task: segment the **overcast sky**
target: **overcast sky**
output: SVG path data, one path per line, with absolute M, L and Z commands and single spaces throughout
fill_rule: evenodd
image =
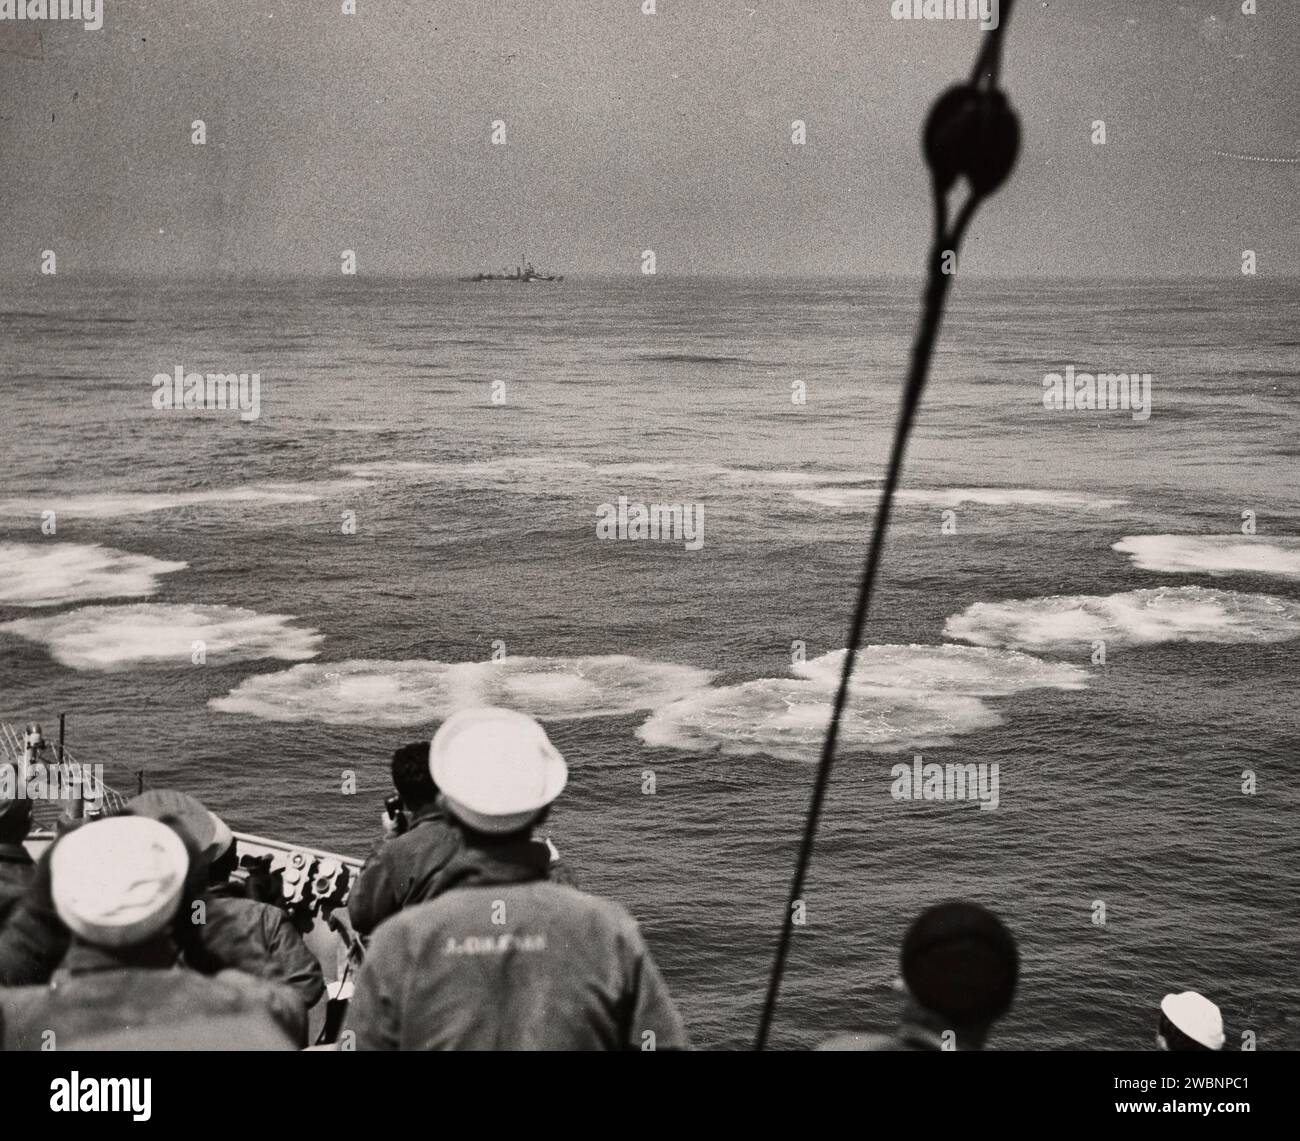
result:
M 31 275 L 44 248 L 57 250 L 60 273 L 339 273 L 339 250 L 356 249 L 362 274 L 465 272 L 515 262 L 522 253 L 561 272 L 635 273 L 641 249 L 654 248 L 660 273 L 916 273 L 929 222 L 928 187 L 917 140 L 926 109 L 944 86 L 968 73 L 982 34 L 973 23 L 893 21 L 888 0 L 657 0 L 658 15 L 642 15 L 639 0 L 358 0 L 359 15 L 343 16 L 339 0 L 104 0 L 104 25 L 0 23 L 0 273 Z M 1243 248 L 1258 250 L 1261 274 L 1300 274 L 1299 162 L 1252 162 L 1212 152 L 1300 158 L 1295 108 L 1300 2 L 1259 0 L 1259 15 L 1242 16 L 1239 0 L 1019 0 L 1006 43 L 1004 82 L 1022 117 L 1026 142 L 1015 180 L 985 207 L 968 240 L 963 272 L 1138 276 L 1237 274 Z M 791 145 L 791 120 L 807 121 L 808 145 Z M 206 121 L 208 145 L 191 145 L 190 122 Z M 490 122 L 506 121 L 507 145 L 490 145 Z M 1091 145 L 1092 120 L 1105 119 L 1108 145 Z

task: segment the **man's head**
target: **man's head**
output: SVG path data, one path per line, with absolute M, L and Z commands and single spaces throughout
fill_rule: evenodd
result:
M 1157 1045 L 1162 1051 L 1216 1051 L 1222 1049 L 1225 1039 L 1222 1017 L 1218 1006 L 1197 992 L 1189 991 L 1163 996 L 1157 1034 Z
M 93 945 L 118 950 L 142 947 L 167 937 L 185 891 L 190 859 L 184 842 L 174 829 L 161 822 L 141 816 L 118 816 L 84 825 L 59 839 L 50 853 L 51 894 L 58 917 L 78 939 Z
M 209 882 L 210 863 L 219 855 L 223 842 L 218 833 L 219 820 L 199 800 L 184 792 L 168 789 L 150 789 L 128 801 L 126 812 L 161 822 L 176 831 L 183 841 L 189 856 L 189 868 L 186 897 L 198 897 Z M 220 825 L 226 836 L 229 830 Z
M 505 708 L 483 707 L 460 711 L 447 719 L 434 736 L 429 753 L 429 770 L 447 808 L 471 833 L 500 839 L 525 836 L 537 824 L 567 783 L 567 766 L 537 720 Z
M 26 837 L 30 827 L 32 802 L 24 797 L 15 799 L 0 799 L 0 843 L 19 843 Z
M 166 823 L 185 832 L 200 852 L 209 860 L 216 856 L 217 819 L 200 801 L 186 793 L 169 789 L 151 789 L 131 799 L 126 805 L 134 815 L 146 817 Z
M 912 1000 L 936 1021 L 973 1044 L 978 1044 L 989 1027 L 1011 1007 L 1018 975 L 1018 955 L 1014 937 L 996 916 L 978 905 L 953 900 L 928 909 L 915 920 L 904 939 L 900 958 L 903 981 Z
M 438 788 L 430 774 L 430 741 L 421 741 L 405 744 L 394 752 L 391 766 L 393 786 L 407 811 L 413 813 L 432 805 L 437 800 Z

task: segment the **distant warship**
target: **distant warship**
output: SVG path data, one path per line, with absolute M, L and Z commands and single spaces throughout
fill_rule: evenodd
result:
M 516 266 L 512 274 L 508 267 L 497 273 L 478 273 L 458 279 L 467 282 L 503 281 L 527 283 L 542 282 L 562 282 L 564 276 L 540 271 L 530 262 L 525 260 L 522 266 Z

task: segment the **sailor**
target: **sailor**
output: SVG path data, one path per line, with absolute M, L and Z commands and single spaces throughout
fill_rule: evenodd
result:
M 91 823 L 59 839 L 49 853 L 50 894 L 59 918 L 73 934 L 68 954 L 48 985 L 0 990 L 0 1043 L 6 1049 L 290 1049 L 305 1038 L 305 1016 L 298 998 L 285 987 L 230 970 L 210 978 L 181 967 L 172 929 L 189 903 L 186 888 L 193 857 L 179 833 L 156 820 L 125 815 Z
M 996 916 L 978 905 L 957 900 L 936 905 L 919 915 L 905 936 L 900 956 L 901 978 L 894 986 L 906 996 L 899 1027 L 893 1034 L 863 1033 L 842 1035 L 820 1044 L 818 1050 L 878 1051 L 981 1050 L 993 1025 L 1011 1006 L 1018 974 L 1018 955 L 1014 937 Z
M 28 892 L 13 903 L 7 922 L 0 929 L 0 987 L 47 983 L 68 950 L 71 934 L 54 907 L 51 891 L 50 860 L 60 841 L 56 840 L 37 860 Z M 209 815 L 200 803 L 185 794 L 168 790 L 151 790 L 135 798 L 126 811 L 162 820 L 185 838 L 193 853 L 189 894 L 197 898 L 206 884 L 206 867 L 215 831 Z M 95 821 L 82 818 L 62 820 L 60 839 Z M 188 932 L 182 931 L 177 936 L 185 941 Z
M 14 799 L 0 798 L 0 927 L 3 927 L 9 911 L 26 892 L 34 874 L 34 862 L 22 843 L 30 828 L 32 802 L 25 797 Z
M 233 856 L 231 831 L 195 798 L 177 790 L 155 788 L 130 800 L 126 813 L 155 819 L 174 828 L 192 850 L 190 897 L 201 902 L 173 932 L 187 965 L 209 975 L 224 969 L 237 969 L 253 976 L 287 984 L 301 996 L 305 1006 L 312 1006 L 325 992 L 321 967 L 281 908 L 235 897 L 235 892 L 220 882 L 209 884 L 211 862 L 224 856 L 228 862 Z M 38 860 L 32 877 L 33 889 L 14 902 L 8 922 L 0 928 L 0 985 L 14 986 L 47 982 L 69 947 L 70 932 L 57 913 L 50 898 L 48 860 L 57 843 Z
M 567 782 L 567 764 L 534 719 L 507 709 L 484 707 L 456 712 L 437 731 L 430 750 L 430 770 L 445 809 L 459 821 L 465 844 L 445 869 L 446 890 L 436 898 L 404 910 L 377 929 L 357 980 L 348 1022 L 358 1049 L 399 1050 L 514 1049 L 681 1049 L 689 1046 L 682 1022 L 634 919 L 621 906 L 547 879 L 548 851 L 531 836 Z
M 1162 999 L 1156 1041 L 1158 1049 L 1165 1051 L 1220 1051 L 1226 1041 L 1220 1008 L 1197 991 L 1166 994 Z
M 203 856 L 203 903 L 176 932 L 187 964 L 209 975 L 224 969 L 237 969 L 253 976 L 285 984 L 299 994 L 308 1009 L 326 992 L 322 969 L 283 909 L 272 904 L 241 897 L 229 880 L 237 861 L 233 834 L 223 821 L 188 793 L 168 789 L 152 789 L 128 801 L 128 809 L 135 814 L 158 819 L 185 833 Z
M 375 847 L 349 893 L 348 912 L 352 929 L 365 937 L 371 934 L 382 922 L 405 907 L 431 899 L 448 886 L 448 866 L 462 845 L 462 831 L 440 802 L 438 788 L 429 772 L 430 741 L 407 743 L 392 754 L 391 771 L 396 797 L 388 802 L 380 820 L 385 836 Z M 549 839 L 532 841 L 548 852 L 547 876 L 554 881 L 574 885 L 571 874 Z
M 26 893 L 10 899 L 8 913 L 0 927 L 0 988 L 47 982 L 68 948 L 69 935 L 53 906 L 49 890 L 49 861 L 55 844 L 46 849 L 35 863 Z
M 284 909 L 273 904 L 245 897 L 230 878 L 237 865 L 235 838 L 226 824 L 213 814 L 215 856 L 209 867 L 207 890 L 203 897 L 205 905 L 204 927 L 199 942 L 200 949 L 189 953 L 201 957 L 198 968 L 234 967 L 260 978 L 279 982 L 296 990 L 307 1009 L 315 1005 L 326 992 L 321 965 Z
M 429 741 L 406 744 L 394 752 L 391 763 L 392 782 L 400 804 L 380 816 L 385 836 L 376 846 L 349 892 L 348 911 L 352 929 L 365 936 L 373 932 L 383 921 L 406 906 L 431 898 L 430 883 L 462 845 L 460 833 L 438 802 L 438 789 L 429 773 Z

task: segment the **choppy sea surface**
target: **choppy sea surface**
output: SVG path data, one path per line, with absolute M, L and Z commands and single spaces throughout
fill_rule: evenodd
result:
M 917 315 L 916 281 L 709 280 L 567 281 L 558 286 L 418 281 L 80 284 L 63 276 L 0 290 L 0 391 L 7 431 L 0 472 L 0 719 L 69 721 L 69 745 L 128 787 L 136 770 L 200 796 L 236 828 L 364 855 L 377 831 L 390 751 L 466 703 L 509 703 L 541 716 L 572 770 L 549 829 L 585 888 L 621 900 L 638 916 L 699 1046 L 744 1047 L 753 1037 Z M 923 905 L 959 895 L 993 906 L 1020 938 L 1023 983 L 995 1044 L 1013 1048 L 1145 1048 L 1164 992 L 1198 988 L 1224 1008 L 1230 1050 L 1252 1031 L 1261 1048 L 1300 1047 L 1300 983 L 1296 979 L 1300 636 L 1300 284 L 1248 279 L 1183 283 L 957 282 L 894 516 L 876 601 L 777 1016 L 773 1045 L 804 1046 L 837 1029 L 889 1027 L 900 936 Z M 891 767 L 920 754 L 926 762 L 999 765 L 999 803 L 894 800 Z M 154 408 L 153 376 L 183 371 L 260 373 L 260 415 Z M 1043 376 L 1076 371 L 1151 373 L 1152 414 L 1044 408 Z M 703 508 L 703 543 L 598 538 L 597 513 L 619 501 Z

